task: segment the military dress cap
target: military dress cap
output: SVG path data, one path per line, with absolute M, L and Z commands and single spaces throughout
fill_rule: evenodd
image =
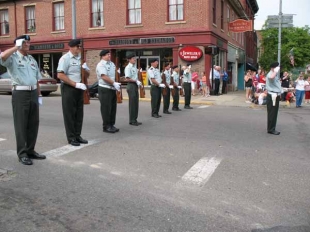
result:
M 169 61 L 168 63 L 167 61 L 164 65 L 164 67 L 166 67 L 170 65 Z
M 174 65 L 173 67 L 172 65 L 172 69 L 178 68 L 178 65 Z
M 130 59 L 136 56 L 135 55 L 134 53 L 129 53 L 126 57 L 128 59 Z
M 23 35 L 16 37 L 14 41 L 15 44 L 16 40 L 23 39 L 29 41 L 30 41 L 30 36 L 28 35 Z
M 190 62 L 189 64 L 188 62 L 186 66 L 191 66 Z
M 74 47 L 81 44 L 81 40 L 79 39 L 73 39 L 69 41 L 68 46 L 70 47 Z
M 110 53 L 110 50 L 104 49 L 106 50 L 102 50 L 99 55 L 101 58 L 101 56 L 105 56 L 106 54 Z
M 153 63 L 155 62 L 158 61 L 156 62 L 160 61 L 156 58 L 153 58 L 148 60 L 150 61 L 148 62 Z
M 271 68 L 275 68 L 279 66 L 279 62 L 275 62 L 271 64 L 270 67 Z

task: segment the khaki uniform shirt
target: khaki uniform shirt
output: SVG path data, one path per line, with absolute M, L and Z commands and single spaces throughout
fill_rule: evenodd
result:
M 36 85 L 38 80 L 42 78 L 38 65 L 35 59 L 30 55 L 29 54 L 25 56 L 23 55 L 18 51 L 14 53 L 4 61 L 2 59 L 0 55 L 0 64 L 5 67 L 6 67 L 8 72 L 11 77 L 12 83 L 13 86 L 17 85 L 26 86 L 31 86 Z
M 64 72 L 65 75 L 71 80 L 75 82 L 80 83 L 81 81 L 81 57 L 79 56 L 74 56 L 69 50 L 69 52 L 65 54 L 60 58 L 57 69 L 57 72 Z
M 155 79 L 159 84 L 162 83 L 162 80 L 159 69 L 155 68 L 151 66 L 148 70 L 147 72 L 148 78 L 150 81 L 151 85 L 154 85 L 151 80 L 152 78 L 156 78 Z
M 96 70 L 97 77 L 99 86 L 111 89 L 115 89 L 112 85 L 104 81 L 101 76 L 103 74 L 107 76 L 112 80 L 115 82 L 115 75 L 116 67 L 114 63 L 110 61 L 101 60 L 97 65 Z
M 178 85 L 179 85 L 179 74 L 175 71 L 173 71 L 172 76 L 174 82 Z
M 132 64 L 130 63 L 126 66 L 125 71 L 125 77 L 128 78 L 129 78 L 136 81 L 138 80 L 138 73 L 137 68 Z
M 277 75 L 275 78 L 271 79 L 270 77 L 272 73 L 272 71 L 271 71 L 267 74 L 266 83 L 266 88 L 268 92 L 271 92 L 280 94 L 282 89 L 281 88 L 281 84 L 280 80 Z
M 164 73 L 166 77 L 166 82 L 169 86 L 171 83 L 171 74 L 170 70 L 165 70 Z

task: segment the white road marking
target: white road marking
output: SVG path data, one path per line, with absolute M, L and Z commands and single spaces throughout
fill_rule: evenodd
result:
M 203 105 L 198 107 L 199 109 L 211 107 L 208 105 Z
M 0 138 L 0 142 L 3 141 L 7 140 L 6 139 Z
M 100 142 L 102 140 L 92 140 L 87 142 L 89 143 L 87 144 L 81 144 L 80 146 L 76 146 L 68 145 L 48 151 L 42 154 L 48 157 L 59 157 L 74 151 L 90 146 Z
M 202 186 L 203 185 L 207 182 L 214 172 L 222 160 L 214 157 L 210 158 L 205 157 L 201 159 L 194 165 L 192 167 L 182 178 L 182 181 L 188 183 L 193 183 L 193 184 Z

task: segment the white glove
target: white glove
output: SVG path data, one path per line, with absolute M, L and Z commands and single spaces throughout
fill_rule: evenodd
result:
M 113 84 L 114 88 L 118 91 L 120 90 L 121 83 L 115 82 Z
M 75 88 L 83 90 L 86 90 L 87 88 L 85 84 L 81 83 L 76 83 Z
M 278 73 L 278 72 L 280 69 L 279 65 L 278 67 L 274 68 L 274 72 Z
M 88 67 L 86 63 L 87 62 L 83 63 L 82 68 L 88 71 L 90 71 L 89 67 Z
M 24 39 L 18 39 L 17 41 L 16 39 L 15 45 L 19 48 L 22 46 Z
M 178 89 L 182 89 L 182 86 L 178 86 Z
M 136 83 L 139 87 L 140 86 L 143 84 L 138 80 L 137 79 Z
M 163 83 L 159 84 L 160 89 L 161 88 L 165 88 L 166 87 L 165 84 L 161 84 Z
M 43 105 L 43 100 L 41 95 L 40 97 L 39 95 L 38 100 L 39 105 Z
M 173 89 L 173 85 L 169 85 L 169 88 L 172 89 Z
M 277 94 L 275 93 L 271 93 L 272 100 L 273 104 L 274 107 L 276 103 Z

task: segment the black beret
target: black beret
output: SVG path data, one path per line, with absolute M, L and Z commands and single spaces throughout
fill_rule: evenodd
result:
M 30 36 L 28 35 L 22 35 L 20 36 L 19 36 L 15 38 L 14 43 L 17 41 L 15 40 L 22 39 L 30 41 Z
M 173 67 L 172 65 L 172 69 L 178 68 L 178 65 L 174 65 Z
M 170 65 L 169 61 L 168 63 L 167 61 L 164 65 L 164 67 L 166 67 Z
M 149 59 L 150 64 L 151 63 L 155 63 L 153 62 L 160 61 L 156 58 L 151 58 L 153 59 Z
M 68 46 L 70 47 L 74 47 L 81 44 L 81 40 L 79 39 L 73 39 L 69 41 Z
M 127 54 L 126 58 L 129 59 L 130 59 L 136 56 L 134 53 L 130 53 L 128 54 Z
M 270 67 L 271 68 L 275 68 L 279 66 L 279 62 L 275 62 L 271 64 Z
M 106 54 L 110 53 L 110 50 L 104 49 L 106 50 L 102 50 L 99 55 L 101 58 L 101 56 L 105 56 Z
M 188 63 L 186 66 L 189 66 L 192 65 Z

